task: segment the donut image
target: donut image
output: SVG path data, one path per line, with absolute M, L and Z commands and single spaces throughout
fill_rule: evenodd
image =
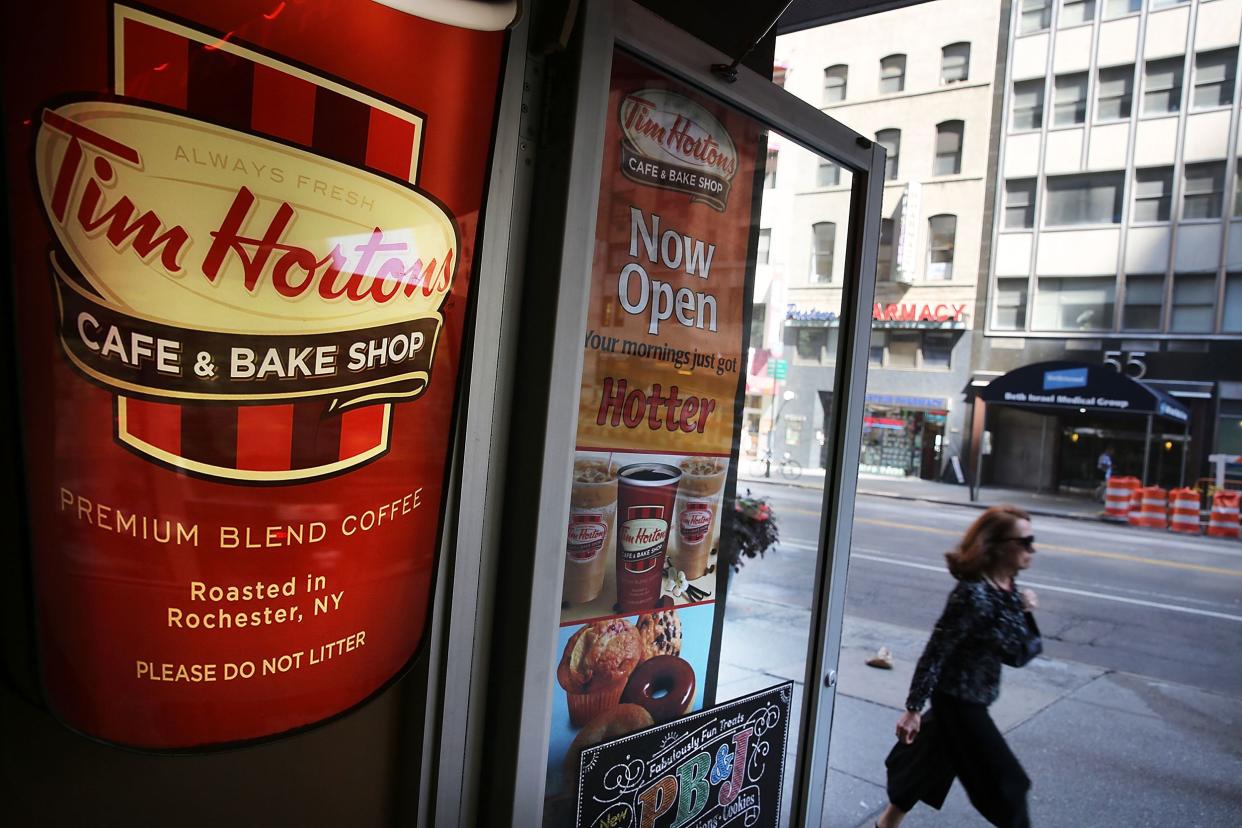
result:
M 635 668 L 622 694 L 621 703 L 637 704 L 648 712 L 656 724 L 665 723 L 688 713 L 693 702 L 696 684 L 695 674 L 691 665 L 679 656 L 659 655 L 644 661 Z

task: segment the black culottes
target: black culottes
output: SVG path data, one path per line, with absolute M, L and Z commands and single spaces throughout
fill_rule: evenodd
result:
M 931 710 L 923 719 L 919 734 L 913 744 L 907 745 L 899 740 L 886 759 L 888 796 L 891 804 L 908 813 L 919 800 L 937 809 L 942 806 L 955 777 L 961 781 L 971 803 L 989 823 L 1002 828 L 1027 828 L 1030 824 L 1027 802 L 1030 780 L 988 713 L 987 705 L 968 703 L 940 693 L 933 695 Z

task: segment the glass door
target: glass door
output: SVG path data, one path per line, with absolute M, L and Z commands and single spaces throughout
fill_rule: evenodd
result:
M 711 73 L 717 55 L 639 7 L 598 4 L 589 10 L 570 172 L 570 203 L 554 329 L 538 503 L 537 538 L 521 674 L 520 728 L 515 728 L 513 824 L 537 817 L 545 825 L 604 824 L 624 811 L 637 824 L 690 825 L 747 815 L 747 824 L 817 824 L 822 807 L 846 560 L 857 468 L 877 238 L 882 149 L 744 69 L 732 84 Z

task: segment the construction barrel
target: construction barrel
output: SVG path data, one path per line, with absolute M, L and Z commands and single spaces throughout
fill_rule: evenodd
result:
M 1122 521 L 1128 518 L 1130 511 L 1130 503 L 1133 492 L 1140 487 L 1140 481 L 1135 477 L 1116 476 L 1109 479 L 1105 494 L 1105 518 Z
M 1212 506 L 1207 529 L 1207 534 L 1212 537 L 1239 538 L 1240 534 L 1239 525 L 1239 492 L 1217 491 L 1213 496 Z
M 1172 531 L 1198 535 L 1200 531 L 1200 500 L 1198 490 L 1189 488 L 1176 488 L 1169 493 L 1169 527 Z
M 1140 488 L 1135 490 L 1131 500 L 1131 510 L 1128 518 L 1130 525 L 1148 528 L 1158 528 L 1163 529 L 1167 527 L 1167 500 L 1166 491 L 1162 488 L 1153 486 Z

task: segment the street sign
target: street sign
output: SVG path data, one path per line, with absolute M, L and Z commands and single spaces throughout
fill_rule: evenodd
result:
M 767 363 L 767 375 L 779 379 L 787 378 L 787 361 L 783 359 L 771 360 Z

